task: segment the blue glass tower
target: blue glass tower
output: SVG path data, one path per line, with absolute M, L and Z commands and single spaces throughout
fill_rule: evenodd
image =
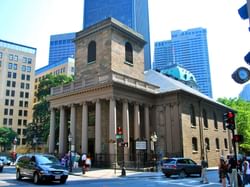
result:
M 176 64 L 180 65 L 184 68 L 189 71 L 195 76 L 197 83 L 199 91 L 208 96 L 212 98 L 212 90 L 210 72 L 209 58 L 208 54 L 207 37 L 207 33 L 206 29 L 202 28 L 196 28 L 183 31 L 179 30 L 171 32 L 171 41 L 164 41 L 155 43 L 155 52 L 154 65 L 154 69 L 162 70 L 171 64 Z
M 84 3 L 83 25 L 83 29 L 84 29 L 108 17 L 112 17 L 133 29 L 137 32 L 143 35 L 144 38 L 147 42 L 144 49 L 144 69 L 146 70 L 151 69 L 150 41 L 149 23 L 148 6 L 148 0 L 85 0 Z
M 76 33 L 67 33 L 65 34 L 51 35 L 50 39 L 49 58 L 49 65 L 52 64 L 54 64 L 65 59 L 69 57 L 74 58 L 75 54 L 75 45 L 73 41 L 75 38 Z

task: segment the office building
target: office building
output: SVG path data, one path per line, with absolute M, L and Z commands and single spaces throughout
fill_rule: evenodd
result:
M 157 42 L 155 45 L 155 55 L 154 68 L 157 69 L 162 70 L 163 65 L 166 63 L 166 65 L 172 64 L 176 64 L 180 65 L 184 68 L 191 72 L 195 77 L 197 82 L 198 88 L 202 93 L 212 98 L 212 90 L 210 69 L 209 60 L 207 40 L 207 33 L 206 29 L 202 28 L 192 28 L 194 29 L 189 29 L 185 31 L 177 30 L 171 32 L 171 41 L 167 41 Z
M 142 34 L 147 43 L 144 47 L 144 58 L 145 60 L 144 69 L 147 70 L 151 69 L 150 41 L 149 19 L 148 4 L 148 0 L 107 0 L 109 1 L 101 0 L 85 0 L 84 3 L 83 27 L 85 29 L 94 24 L 100 21 L 109 17 L 113 17 L 119 21 L 133 29 L 138 33 Z
M 0 80 L 1 84 L 0 89 L 0 127 L 6 127 L 11 128 L 18 133 L 17 143 L 22 145 L 26 144 L 26 127 L 28 123 L 32 122 L 32 116 L 34 81 L 34 77 L 36 57 L 36 48 L 31 47 L 7 41 L 0 40 Z
M 75 70 L 75 59 L 73 58 L 65 58 L 65 59 L 52 64 L 50 64 L 41 68 L 37 69 L 35 72 L 35 79 L 34 92 L 37 93 L 40 81 L 48 74 L 59 75 L 59 74 L 63 74 L 69 76 L 74 76 Z M 34 99 L 34 105 L 37 101 L 37 99 L 35 96 Z
M 249 83 L 245 85 L 244 86 L 242 90 L 239 95 L 239 98 L 245 100 L 246 101 L 250 101 L 250 84 Z
M 75 45 L 73 41 L 75 38 L 75 33 L 67 33 L 63 34 L 51 35 L 50 38 L 49 57 L 49 65 L 52 64 L 56 63 L 65 59 L 69 57 L 72 58 L 74 58 L 75 54 Z
M 144 163 L 152 163 L 152 158 L 155 158 L 155 153 L 168 157 L 189 157 L 199 163 L 202 156 L 208 159 L 209 166 L 217 166 L 221 155 L 226 155 L 232 153 L 232 147 L 230 134 L 223 120 L 223 113 L 231 109 L 215 101 L 203 94 L 182 83 L 153 70 L 144 71 L 144 66 L 143 58 L 144 54 L 143 47 L 145 43 L 141 35 L 113 18 L 108 18 L 77 33 L 76 38 L 76 59 L 75 63 L 76 71 L 75 80 L 69 84 L 57 87 L 51 89 L 51 95 L 47 98 L 50 103 L 50 124 L 49 149 L 50 153 L 58 152 L 60 156 L 71 151 L 83 153 L 88 153 L 95 162 L 93 162 L 94 167 L 114 167 L 114 163 L 119 164 L 124 163 L 126 167 L 144 167 Z M 116 136 L 119 128 L 123 129 L 122 141 Z M 153 142 L 151 137 L 157 135 L 157 142 Z M 120 143 L 126 143 L 125 147 Z M 142 153 L 138 158 L 138 152 Z

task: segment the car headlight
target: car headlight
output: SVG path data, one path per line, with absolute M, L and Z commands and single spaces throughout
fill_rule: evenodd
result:
M 49 171 L 43 170 L 39 172 L 42 174 L 49 174 Z
M 66 170 L 64 170 L 63 174 L 66 175 L 68 175 L 69 172 Z

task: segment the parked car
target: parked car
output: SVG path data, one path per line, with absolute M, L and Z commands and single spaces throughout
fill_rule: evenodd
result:
M 11 160 L 6 156 L 0 156 L 0 160 L 2 161 L 4 165 L 9 165 L 7 166 L 11 165 Z
M 44 181 L 59 181 L 63 185 L 66 181 L 68 177 L 68 172 L 65 167 L 63 167 L 59 161 L 55 156 L 47 154 L 25 154 L 27 155 L 22 155 L 17 159 L 16 164 L 16 179 L 20 181 L 23 177 L 27 177 L 33 179 L 34 184 L 37 184 Z
M 4 165 L 2 161 L 0 159 L 0 172 L 2 172 L 4 167 Z
M 178 175 L 182 178 L 183 178 L 192 174 L 199 174 L 197 175 L 201 176 L 201 165 L 198 164 L 191 159 L 187 158 L 169 158 L 164 160 L 163 161 L 162 168 L 162 172 L 164 173 L 166 177 L 170 177 L 172 175 Z

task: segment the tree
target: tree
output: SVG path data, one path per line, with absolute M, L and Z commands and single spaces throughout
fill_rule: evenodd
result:
M 240 144 L 240 148 L 245 152 L 250 152 L 250 102 L 245 101 L 241 99 L 233 98 L 235 99 L 219 98 L 218 101 L 219 102 L 228 106 L 237 111 L 236 116 L 236 122 L 237 134 L 239 134 L 243 135 L 244 139 L 244 142 Z
M 50 106 L 48 101 L 47 100 L 47 96 L 50 95 L 50 90 L 53 86 L 54 87 L 69 83 L 73 81 L 73 77 L 71 77 L 64 75 L 57 75 L 47 74 L 40 82 L 38 88 L 38 92 L 35 94 L 37 98 L 38 102 L 38 103 L 34 105 L 33 110 L 33 122 L 27 125 L 27 132 L 26 141 L 31 145 L 35 144 L 34 143 L 34 138 L 36 138 L 36 143 L 38 144 L 46 142 L 49 134 L 50 118 L 49 108 Z
M 5 150 L 10 149 L 13 142 L 15 138 L 16 136 L 17 138 L 17 133 L 10 128 L 5 127 L 1 127 L 0 130 L 0 141 L 1 151 L 7 151 Z

